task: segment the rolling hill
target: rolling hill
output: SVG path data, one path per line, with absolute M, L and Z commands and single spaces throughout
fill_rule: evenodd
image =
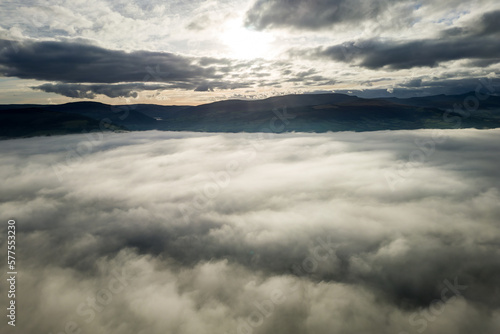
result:
M 260 100 L 227 100 L 196 106 L 165 106 L 148 104 L 122 105 L 115 106 L 94 102 L 77 102 L 58 105 L 0 105 L 0 138 L 7 138 L 51 134 L 77 133 L 99 128 L 99 123 L 104 120 L 114 125 L 108 130 L 154 130 L 226 132 L 289 132 L 366 131 L 433 128 L 500 128 L 500 96 L 491 96 L 480 102 L 479 108 L 471 112 L 460 111 L 455 106 L 464 104 L 474 93 L 452 96 L 442 95 L 403 99 L 391 98 L 365 99 L 343 94 L 309 94 L 278 96 Z

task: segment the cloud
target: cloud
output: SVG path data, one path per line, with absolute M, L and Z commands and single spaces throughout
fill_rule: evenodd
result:
M 58 83 L 54 84 L 49 83 L 32 87 L 31 88 L 51 93 L 55 93 L 72 98 L 85 98 L 94 99 L 98 93 L 112 98 L 123 97 L 130 97 L 135 98 L 138 96 L 138 92 L 156 90 L 160 91 L 170 89 L 196 89 L 196 86 L 187 84 L 147 84 L 141 83 L 119 84 L 78 84 Z M 219 87 L 220 84 L 214 83 L 213 87 Z
M 186 29 L 190 30 L 199 31 L 205 30 L 206 28 L 212 24 L 210 17 L 206 14 L 204 14 L 199 17 L 194 18 L 186 27 Z
M 328 59 L 351 64 L 371 69 L 379 69 L 386 68 L 394 70 L 407 69 L 418 67 L 435 67 L 444 62 L 463 59 L 488 60 L 487 67 L 492 63 L 500 62 L 500 58 L 491 58 L 495 54 L 500 54 L 500 45 L 496 43 L 497 37 L 485 38 L 474 38 L 447 40 L 440 39 L 432 40 L 419 40 L 407 42 L 369 40 L 348 42 L 338 45 L 307 50 L 291 51 L 291 55 L 303 55 L 309 58 L 318 59 Z M 476 66 L 482 63 L 475 63 Z
M 0 71 L 4 76 L 57 82 L 42 84 L 31 88 L 74 98 L 86 98 L 93 99 L 100 95 L 105 95 L 112 98 L 121 97 L 137 97 L 138 92 L 152 90 L 170 90 L 177 89 L 203 92 L 218 90 L 230 90 L 253 87 L 258 82 L 260 86 L 273 85 L 275 72 L 291 65 L 285 62 L 269 62 L 261 59 L 242 61 L 225 58 L 205 57 L 190 57 L 162 52 L 138 51 L 129 52 L 102 48 L 84 41 L 72 42 L 67 41 L 59 42 L 14 41 L 0 40 Z M 292 82 L 306 85 L 333 84 L 333 80 L 317 74 L 316 70 L 310 69 L 283 77 L 283 82 Z
M 301 83 L 307 85 L 319 85 L 317 84 L 326 85 L 332 85 L 336 82 L 321 75 L 319 75 L 317 70 L 311 68 L 311 69 L 304 71 L 298 72 L 290 76 L 286 77 L 291 71 L 286 70 L 282 72 L 282 73 L 286 79 L 283 80 L 286 82 L 294 82 Z
M 448 0 L 440 2 L 425 0 L 413 0 L 409 1 L 393 0 L 372 0 L 368 1 L 358 0 L 349 1 L 345 0 L 256 0 L 246 13 L 245 22 L 246 26 L 260 30 L 285 29 L 292 30 L 296 33 L 303 31 L 336 31 L 344 34 L 348 29 L 363 32 L 374 37 L 382 32 L 391 34 L 397 32 L 396 36 L 410 37 L 417 35 L 425 35 L 445 22 L 449 25 L 455 25 L 460 17 L 495 8 L 493 2 L 486 0 L 480 0 L 471 6 L 459 0 Z M 486 30 L 497 31 L 496 18 L 494 12 L 485 14 L 480 22 Z M 418 28 L 424 31 L 412 31 Z M 457 27 L 452 27 L 451 32 Z M 423 21 L 424 25 L 419 26 Z
M 230 83 L 222 81 L 203 81 L 195 85 L 186 83 L 166 84 L 147 84 L 141 83 L 119 84 L 81 84 L 59 83 L 53 84 L 49 83 L 32 87 L 33 89 L 47 92 L 54 93 L 73 98 L 85 98 L 92 99 L 96 98 L 98 94 L 102 94 L 111 98 L 124 97 L 128 97 L 137 98 L 139 92 L 148 91 L 160 91 L 174 89 L 179 89 L 199 91 L 213 91 L 216 89 L 233 89 L 249 87 L 252 85 L 248 82 Z
M 314 59 L 327 59 L 372 69 L 388 69 L 392 70 L 409 69 L 417 67 L 436 67 L 445 62 L 457 60 L 470 59 L 475 61 L 469 64 L 476 66 L 487 66 L 500 62 L 500 58 L 493 55 L 500 54 L 500 45 L 495 41 L 499 38 L 500 26 L 496 23 L 500 17 L 500 11 L 492 11 L 482 15 L 480 19 L 469 22 L 467 26 L 450 28 L 441 32 L 442 37 L 438 38 L 401 40 L 384 38 L 384 39 L 377 38 L 346 42 L 332 46 L 303 49 L 293 49 L 289 51 L 289 55 Z
M 174 84 L 186 84 L 196 86 L 201 82 L 209 80 L 219 80 L 223 78 L 214 66 L 204 66 L 197 64 L 197 59 L 165 52 L 135 51 L 130 52 L 115 50 L 110 50 L 88 44 L 64 42 L 7 41 L 3 39 L 0 43 L 0 70 L 4 76 L 51 81 L 59 81 L 67 83 L 114 83 L 137 82 L 157 82 Z
M 5 76 L 15 76 L 19 78 L 71 82 L 113 83 L 124 82 L 157 81 L 162 82 L 195 80 L 199 78 L 215 77 L 214 69 L 193 65 L 191 59 L 169 53 L 141 51 L 130 52 L 109 50 L 95 46 L 72 43 L 50 42 L 16 42 L 18 49 L 16 53 L 9 43 L 3 40 L 2 45 L 1 59 L 2 71 Z M 37 67 L 31 64 L 36 60 Z
M 306 29 L 315 30 L 319 29 L 330 28 L 335 25 L 347 23 L 355 24 L 357 23 L 376 19 L 382 15 L 385 11 L 401 2 L 397 0 L 374 0 L 370 1 L 356 0 L 286 0 L 257 0 L 246 14 L 246 25 L 262 30 L 264 29 L 290 27 L 298 29 Z
M 364 133 L 292 134 L 208 134 L 147 131 L 121 134 L 90 134 L 6 141 L 2 143 L 0 211 L 17 221 L 19 269 L 19 313 L 31 318 L 29 322 L 20 317 L 17 324 L 24 333 L 61 332 L 71 320 L 86 332 L 128 333 L 201 332 L 255 333 L 408 332 L 442 333 L 499 332 L 498 263 L 500 178 L 496 156 L 500 134 L 499 130 L 421 130 Z
M 105 94 L 92 92 L 96 85 L 115 85 L 106 89 L 111 95 L 134 96 L 145 83 L 165 84 L 167 90 L 186 90 L 218 93 L 164 92 L 164 96 L 177 103 L 198 104 L 205 101 L 244 92 L 222 92 L 218 90 L 272 87 L 276 94 L 294 90 L 329 90 L 333 88 L 360 89 L 363 82 L 373 82 L 382 76 L 397 83 L 408 73 L 390 73 L 395 70 L 415 68 L 456 74 L 457 79 L 461 71 L 471 70 L 473 78 L 498 72 L 499 7 L 494 0 L 478 0 L 472 3 L 456 0 L 433 1 L 425 0 L 352 0 L 235 0 L 181 2 L 149 1 L 97 0 L 80 3 L 27 0 L 20 6 L 8 3 L 0 15 L 0 39 L 9 41 L 0 43 L 0 75 L 18 79 L 15 85 L 4 83 L 4 89 L 10 89 L 4 103 L 45 102 L 47 94 L 31 90 L 31 86 L 50 83 L 42 88 L 75 96 L 104 98 Z M 242 54 L 247 45 L 227 45 L 236 28 L 271 42 L 257 45 L 265 59 L 242 60 L 232 59 L 237 54 L 246 59 L 249 55 Z M 287 49 L 303 48 L 296 59 L 286 59 Z M 135 84 L 137 89 L 120 91 L 119 85 Z M 301 78 L 312 67 L 317 74 Z M 153 103 L 155 99 L 144 94 L 140 97 Z M 286 67 L 277 65 L 282 60 L 287 63 Z M 382 83 L 374 86 L 386 90 Z M 61 102 L 67 102 L 68 98 L 57 98 Z M 328 60 L 337 62 L 333 67 Z
M 445 37 L 468 36 L 478 37 L 495 35 L 500 33 L 500 10 L 493 10 L 495 11 L 490 11 L 483 14 L 478 18 L 467 23 L 467 25 L 463 27 L 459 27 L 459 26 L 447 29 L 442 32 L 442 36 Z
M 94 99 L 97 94 L 102 94 L 112 98 L 121 97 L 132 97 L 134 98 L 138 96 L 138 91 L 153 90 L 163 90 L 171 87 L 164 85 L 147 85 L 138 83 L 132 84 L 99 85 L 68 84 L 63 83 L 53 84 L 48 83 L 39 86 L 31 87 L 34 89 L 41 90 L 47 92 L 56 93 L 65 96 L 75 98 L 87 98 Z
M 372 88 L 361 90 L 354 89 L 348 90 L 334 90 L 334 92 L 347 94 L 365 98 L 391 97 L 410 98 L 408 97 L 438 95 L 442 94 L 449 95 L 458 95 L 486 89 L 491 92 L 496 92 L 500 91 L 500 81 L 495 78 L 474 78 L 452 79 L 443 79 L 426 76 L 420 77 L 411 77 L 406 80 L 392 85 L 387 88 Z M 365 85 L 371 87 L 370 82 L 365 83 Z M 389 88 L 391 90 L 390 94 L 387 90 Z
M 137 51 L 130 52 L 106 49 L 85 43 L 75 42 L 56 42 L 14 41 L 0 40 L 0 70 L 3 76 L 59 82 L 40 85 L 32 88 L 74 98 L 95 98 L 98 93 L 112 98 L 119 97 L 136 97 L 139 91 L 177 89 L 200 91 L 212 91 L 216 89 L 233 89 L 250 87 L 254 84 L 252 79 L 235 80 L 230 78 L 244 65 L 226 58 L 199 57 L 189 57 L 163 52 Z

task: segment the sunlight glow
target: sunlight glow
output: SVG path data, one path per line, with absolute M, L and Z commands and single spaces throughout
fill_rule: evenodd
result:
M 272 58 L 271 45 L 275 38 L 270 33 L 254 31 L 247 29 L 241 25 L 241 20 L 232 20 L 226 24 L 220 38 L 226 47 L 227 45 L 228 56 L 241 59 L 264 58 Z

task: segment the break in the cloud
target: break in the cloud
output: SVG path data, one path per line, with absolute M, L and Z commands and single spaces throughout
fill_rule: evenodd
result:
M 307 134 L 209 134 L 150 132 L 119 134 L 92 134 L 4 141 L 2 145 L 0 209 L 5 215 L 17 219 L 19 252 L 19 316 L 19 329 L 25 334 L 59 332 L 75 326 L 89 333 L 131 334 L 143 331 L 149 333 L 361 333 L 474 333 L 495 334 L 500 330 L 499 275 L 500 176 L 496 156 L 500 134 L 498 130 L 425 130 L 392 132 Z

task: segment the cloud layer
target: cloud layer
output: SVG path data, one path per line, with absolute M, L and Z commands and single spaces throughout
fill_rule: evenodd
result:
M 361 332 L 498 333 L 500 309 L 498 283 L 500 178 L 496 156 L 500 134 L 499 130 L 427 130 L 365 133 L 303 134 L 209 134 L 150 132 L 81 135 L 5 141 L 2 145 L 0 207 L 6 218 L 16 218 L 18 230 L 19 284 L 19 326 L 23 333 L 60 332 L 69 325 L 90 333 L 215 333 L 357 333 Z

